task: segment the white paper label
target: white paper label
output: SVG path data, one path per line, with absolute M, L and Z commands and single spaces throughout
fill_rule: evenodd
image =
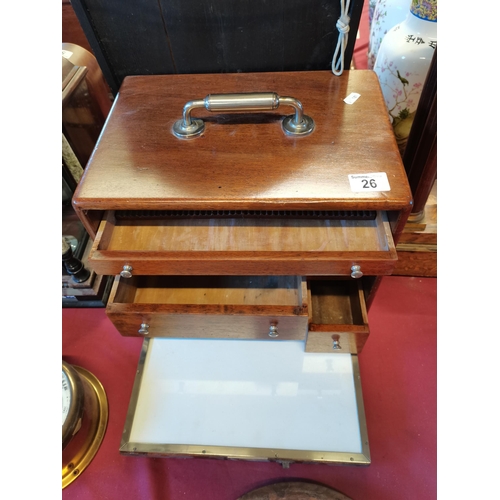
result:
M 65 50 L 62 50 L 62 57 L 63 57 L 67 59 L 69 59 L 73 54 L 73 52 Z
M 356 93 L 352 93 L 344 99 L 344 102 L 348 104 L 353 104 L 360 96 L 360 94 Z
M 389 182 L 387 176 L 385 172 L 378 172 L 380 173 L 357 174 L 352 174 L 348 175 L 349 180 L 350 184 L 351 190 L 355 192 L 374 191 L 390 191 L 390 187 Z

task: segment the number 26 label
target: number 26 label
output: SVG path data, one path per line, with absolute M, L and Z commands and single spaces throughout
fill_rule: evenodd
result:
M 358 174 L 352 174 L 348 175 L 350 185 L 352 192 L 380 191 L 390 191 L 390 187 L 389 182 L 387 176 L 385 172 L 378 172 L 380 173 Z

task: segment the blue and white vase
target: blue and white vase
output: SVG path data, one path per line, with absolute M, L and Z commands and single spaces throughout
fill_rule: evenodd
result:
M 422 90 L 437 44 L 437 0 L 411 0 L 411 5 L 406 19 L 388 31 L 381 43 L 373 69 L 378 76 L 401 156 L 404 152 Z

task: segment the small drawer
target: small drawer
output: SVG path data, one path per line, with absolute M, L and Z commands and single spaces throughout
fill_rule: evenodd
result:
M 306 352 L 331 353 L 348 353 L 355 354 L 361 352 L 369 334 L 366 305 L 361 280 L 330 279 L 316 279 L 308 281 L 308 299 L 310 314 L 308 332 L 305 348 Z
M 359 277 L 363 275 L 390 275 L 398 259 L 386 212 L 379 211 L 374 219 L 362 220 L 282 218 L 182 218 L 166 218 L 148 213 L 125 217 L 121 211 L 109 211 L 105 215 L 99 227 L 89 258 L 96 273 L 104 275 L 116 275 L 125 271 L 126 275 L 282 275 L 323 276 L 327 275 Z
M 305 279 L 297 276 L 139 276 L 126 279 L 117 276 L 107 306 L 108 316 L 122 335 L 131 336 L 184 338 L 305 340 L 308 321 L 307 288 Z

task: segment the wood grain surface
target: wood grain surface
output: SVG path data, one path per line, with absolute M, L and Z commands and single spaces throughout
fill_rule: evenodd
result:
M 307 331 L 308 311 L 306 279 L 298 276 L 265 277 L 247 276 L 212 276 L 208 277 L 190 276 L 164 276 L 152 278 L 142 276 L 129 279 L 116 277 L 107 306 L 108 316 L 123 336 L 139 336 L 138 329 L 143 322 L 149 325 L 148 337 L 269 339 L 269 327 L 276 324 L 279 332 L 277 340 L 304 339 Z
M 297 276 L 164 276 L 154 278 L 143 276 L 126 279 L 116 276 L 106 312 L 121 334 L 127 336 L 139 336 L 138 330 L 142 322 L 150 326 L 149 337 L 182 337 L 269 339 L 269 326 L 274 324 L 279 328 L 278 340 L 305 339 L 307 333 L 306 352 L 332 352 L 333 339 L 339 341 L 339 352 L 360 353 L 369 335 L 366 306 L 361 282 L 348 279 L 322 279 L 318 280 Z
M 306 352 L 341 353 L 350 353 L 355 354 L 361 352 L 369 336 L 368 318 L 363 289 L 359 280 L 339 279 L 332 278 L 322 280 L 312 279 L 308 280 L 309 324 L 305 348 Z M 334 341 L 337 341 L 336 349 L 332 349 Z
M 285 481 L 257 488 L 241 496 L 238 500 L 353 500 L 338 491 L 326 486 L 309 482 L 299 481 Z
M 353 265 L 360 265 L 364 274 L 390 274 L 397 257 L 389 223 L 380 211 L 375 221 L 320 221 L 247 219 L 167 221 L 116 221 L 113 212 L 108 212 L 101 223 L 92 248 L 90 258 L 96 271 L 102 274 L 112 275 L 120 273 L 124 265 L 132 266 L 134 274 L 153 275 L 163 274 L 204 275 L 230 274 L 349 275 Z
M 76 210 L 131 209 L 352 209 L 405 210 L 411 205 L 411 195 L 405 173 L 388 118 L 377 78 L 373 71 L 346 71 L 340 78 L 327 71 L 303 72 L 197 75 L 132 76 L 125 79 L 107 123 L 74 198 Z M 212 114 L 204 109 L 195 111 L 194 116 L 207 120 L 203 136 L 188 140 L 179 139 L 172 134 L 173 123 L 181 118 L 184 105 L 190 100 L 203 98 L 210 93 L 254 92 L 271 91 L 283 96 L 292 96 L 301 101 L 305 113 L 314 119 L 317 128 L 307 137 L 289 137 L 281 129 L 281 118 L 293 112 L 293 108 L 281 107 L 275 111 L 264 113 L 238 113 Z M 391 191 L 352 192 L 347 174 L 386 172 Z M 352 105 L 346 104 L 343 98 L 356 91 L 361 97 Z

